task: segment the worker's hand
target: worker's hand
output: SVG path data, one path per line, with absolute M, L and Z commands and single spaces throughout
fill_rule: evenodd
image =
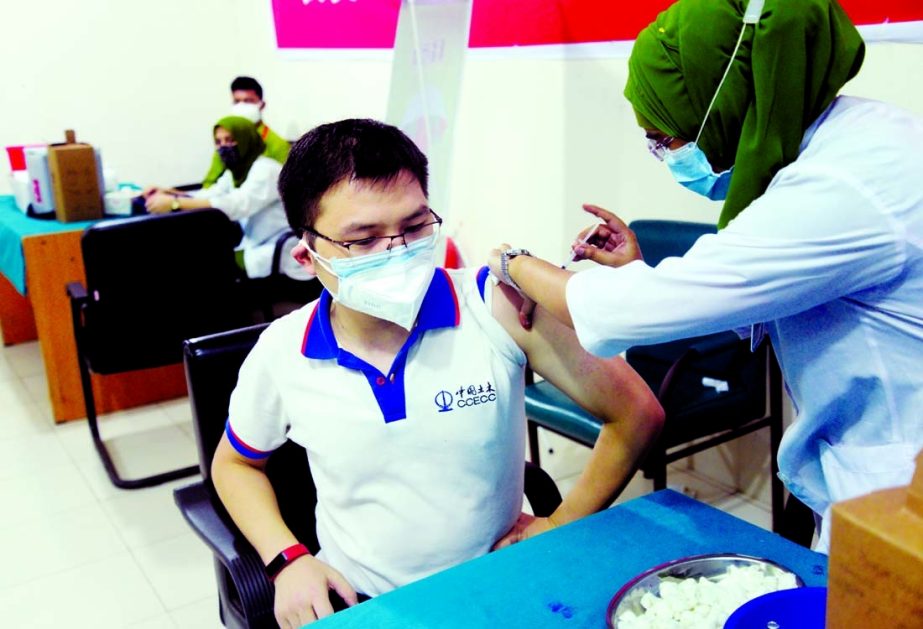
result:
M 614 214 L 595 205 L 585 204 L 582 209 L 604 221 L 602 225 L 594 226 L 596 233 L 585 243 L 581 242 L 590 228 L 580 233 L 572 246 L 576 260 L 588 259 L 607 266 L 618 267 L 635 260 L 643 259 L 635 234 L 625 223 Z
M 333 614 L 333 609 L 329 597 L 329 590 L 334 589 L 349 606 L 357 605 L 357 595 L 354 589 L 338 571 L 313 556 L 306 555 L 296 559 L 282 569 L 275 579 L 274 615 L 281 629 L 298 629 L 304 625 Z
M 140 195 L 146 199 L 158 192 L 162 192 L 161 188 L 154 186 L 146 187 Z
M 521 513 L 517 521 L 510 530 L 493 545 L 492 550 L 498 550 L 547 531 L 554 527 L 553 522 L 548 518 L 539 518 L 525 513 Z
M 173 195 L 168 194 L 161 192 L 156 192 L 146 198 L 145 205 L 148 212 L 154 214 L 167 213 L 172 211 L 172 204 L 175 198 Z

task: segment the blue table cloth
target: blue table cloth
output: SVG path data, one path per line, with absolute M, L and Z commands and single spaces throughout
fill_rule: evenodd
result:
M 827 558 L 727 514 L 669 489 L 647 495 L 417 582 L 348 609 L 311 626 L 320 629 L 353 628 L 399 629 L 424 628 L 605 628 L 607 604 L 618 589 L 636 575 L 663 562 L 691 555 L 732 552 L 768 558 L 795 571 L 809 586 L 825 586 L 827 579 Z
M 22 245 L 23 237 L 66 231 L 81 230 L 96 221 L 87 221 L 64 223 L 53 220 L 45 220 L 28 217 L 17 208 L 13 195 L 0 195 L 0 271 L 21 294 L 26 295 L 25 266 Z

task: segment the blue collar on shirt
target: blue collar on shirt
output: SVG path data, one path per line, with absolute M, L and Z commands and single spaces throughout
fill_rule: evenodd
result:
M 404 377 L 407 358 L 410 350 L 427 330 L 457 327 L 461 318 L 454 284 L 445 269 L 437 268 L 423 301 L 418 315 L 416 324 L 402 347 L 395 357 L 389 374 L 382 374 L 377 368 L 338 346 L 329 317 L 331 295 L 324 289 L 307 325 L 302 346 L 302 354 L 308 358 L 326 360 L 335 359 L 340 366 L 362 372 L 366 377 L 386 423 L 406 418 L 406 407 Z
M 459 307 L 453 282 L 443 268 L 437 268 L 425 295 L 418 316 L 415 331 L 423 332 L 427 330 L 457 326 L 459 322 Z M 329 292 L 324 289 L 306 327 L 302 348 L 303 355 L 309 358 L 320 359 L 333 359 L 338 357 L 340 350 L 333 332 L 329 314 L 332 297 Z

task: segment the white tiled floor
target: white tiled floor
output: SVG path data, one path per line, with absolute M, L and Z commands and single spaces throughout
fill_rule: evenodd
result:
M 172 490 L 196 479 L 187 479 L 145 490 L 123 491 L 111 485 L 97 457 L 84 420 L 57 425 L 52 422 L 39 346 L 35 342 L 0 349 L 0 558 L 5 569 L 0 575 L 0 626 L 20 629 L 62 627 L 78 629 L 218 629 L 217 599 L 211 554 L 186 525 L 173 501 Z M 131 452 L 131 457 L 118 464 L 128 477 L 195 463 L 196 455 L 187 400 L 181 399 L 105 416 L 100 428 L 115 452 Z
M 172 490 L 196 479 L 188 479 L 145 490 L 123 491 L 112 486 L 99 463 L 84 421 L 54 425 L 47 397 L 42 360 L 37 342 L 0 349 L 0 505 L 0 557 L 5 570 L 0 573 L 0 616 L 3 627 L 22 629 L 66 626 L 72 629 L 216 629 L 220 626 L 211 554 L 185 524 L 173 501 Z M 120 466 L 127 476 L 141 475 L 194 463 L 196 458 L 189 406 L 183 398 L 117 413 L 102 418 L 101 430 L 115 452 L 132 452 Z M 720 479 L 709 478 L 702 470 L 677 463 L 668 473 L 669 486 L 766 528 L 770 521 L 769 504 L 743 495 Z M 564 494 L 573 484 L 589 454 L 589 449 L 553 436 L 543 435 L 543 463 Z M 650 492 L 650 483 L 638 475 L 620 497 L 620 501 Z

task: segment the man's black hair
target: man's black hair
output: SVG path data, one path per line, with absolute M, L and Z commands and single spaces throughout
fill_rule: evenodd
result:
M 428 160 L 411 139 L 396 127 L 368 119 L 348 119 L 318 126 L 306 133 L 293 145 L 279 177 L 278 188 L 290 226 L 299 234 L 307 227 L 312 227 L 318 216 L 320 200 L 326 192 L 344 180 L 360 180 L 387 185 L 404 173 L 408 173 L 418 181 L 424 194 L 428 195 Z
M 253 78 L 248 76 L 238 76 L 232 81 L 230 89 L 232 92 L 240 90 L 250 91 L 254 91 L 261 101 L 263 97 L 263 91 L 260 83 Z

